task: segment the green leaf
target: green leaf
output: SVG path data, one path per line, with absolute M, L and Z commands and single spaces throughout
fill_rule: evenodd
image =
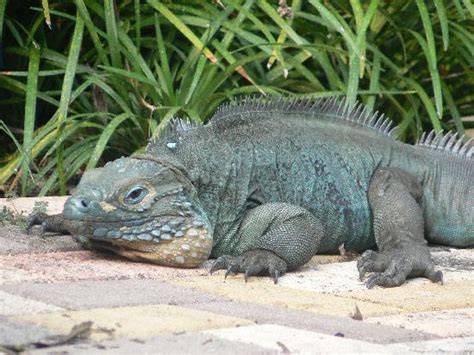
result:
M 427 45 L 427 58 L 428 64 L 430 68 L 430 73 L 432 81 L 434 97 L 436 106 L 436 110 L 439 118 L 441 118 L 443 114 L 443 106 L 441 86 L 440 82 L 439 73 L 437 67 L 437 59 L 435 41 L 429 13 L 424 0 L 416 0 L 416 2 L 422 21 L 425 32 L 426 39 Z
M 198 50 L 203 52 L 206 57 L 213 63 L 217 63 L 217 59 L 214 55 L 194 33 L 189 27 L 184 24 L 182 20 L 181 20 L 163 4 L 156 0 L 146 0 L 150 5 L 158 11 L 180 31 Z
M 48 0 L 42 0 L 42 4 L 44 13 L 44 18 L 46 23 L 51 30 L 51 22 L 49 6 Z
M 379 54 L 378 53 L 374 53 L 374 57 L 372 65 L 372 71 L 370 80 L 370 84 L 369 91 L 373 92 L 375 93 L 379 91 L 379 82 L 381 67 L 381 59 Z M 367 100 L 366 106 L 372 111 L 374 110 L 375 101 L 376 97 L 375 95 L 371 95 Z
M 105 128 L 102 132 L 98 141 L 97 142 L 86 167 L 86 171 L 96 167 L 98 161 L 102 155 L 109 140 L 112 135 L 120 124 L 124 122 L 125 120 L 130 119 L 130 115 L 127 113 L 123 113 L 113 118 L 112 120 Z
M 81 47 L 84 27 L 84 22 L 81 16 L 76 16 L 76 22 L 70 46 L 67 64 L 62 87 L 62 92 L 58 110 L 59 135 L 61 140 L 62 133 L 67 116 L 74 79 L 76 72 L 77 64 Z M 66 184 L 64 172 L 64 157 L 63 146 L 62 144 L 58 147 L 57 154 L 57 161 L 60 191 L 62 195 L 66 194 Z
M 40 59 L 40 51 L 38 47 L 32 45 L 30 49 L 30 57 L 28 71 L 26 94 L 24 123 L 23 142 L 23 154 L 21 185 L 21 192 L 22 196 L 25 196 L 27 190 L 28 180 L 28 175 L 31 174 L 30 171 L 32 144 L 35 126 L 36 106 L 39 67 Z
M 446 52 L 449 46 L 449 33 L 448 22 L 446 12 L 444 5 L 443 0 L 434 0 L 437 15 L 440 22 L 440 23 L 444 49 Z
M 2 38 L 3 40 L 3 29 L 4 25 L 5 11 L 7 0 L 0 0 L 0 43 L 3 43 Z

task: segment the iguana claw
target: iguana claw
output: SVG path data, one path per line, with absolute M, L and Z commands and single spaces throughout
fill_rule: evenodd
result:
M 287 267 L 286 262 L 271 251 L 258 249 L 249 251 L 237 257 L 228 255 L 221 256 L 215 261 L 210 270 L 211 274 L 217 270 L 226 269 L 225 278 L 230 274 L 243 273 L 245 281 L 247 282 L 250 276 L 263 275 L 267 275 L 271 276 L 275 284 L 277 284 L 279 276 L 285 274 Z
M 377 285 L 385 287 L 394 287 L 399 286 L 404 283 L 407 278 L 412 277 L 425 277 L 434 282 L 443 283 L 443 275 L 441 271 L 435 271 L 433 262 L 426 246 L 413 246 L 410 248 L 393 250 L 392 252 L 376 252 L 369 250 L 364 252 L 357 264 L 361 281 L 367 273 L 372 272 L 366 282 L 366 286 L 370 289 Z

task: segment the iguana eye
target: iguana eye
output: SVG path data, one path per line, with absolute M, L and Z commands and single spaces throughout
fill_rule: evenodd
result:
M 135 186 L 127 192 L 124 199 L 124 203 L 129 204 L 129 205 L 136 204 L 142 201 L 144 197 L 148 194 L 148 189 L 145 188 L 141 186 Z

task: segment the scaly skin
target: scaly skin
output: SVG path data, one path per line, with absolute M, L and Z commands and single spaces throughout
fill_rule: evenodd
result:
M 111 250 L 128 258 L 179 267 L 196 267 L 210 256 L 218 258 L 211 271 L 226 268 L 228 273 L 241 272 L 247 276 L 269 274 L 276 280 L 279 276 L 304 264 L 316 253 L 334 251 L 344 242 L 346 250 L 362 252 L 378 245 L 379 252 L 365 252 L 358 265 L 362 277 L 368 272 L 373 272 L 366 285 L 399 286 L 407 277 L 424 276 L 439 283 L 443 276 L 435 271 L 425 240 L 448 245 L 468 247 L 474 245 L 474 193 L 467 181 L 474 173 L 471 148 L 451 136 L 424 139 L 421 144 L 429 147 L 405 145 L 395 140 L 387 122 L 359 109 L 350 110 L 334 100 L 310 102 L 248 100 L 240 105 L 223 107 L 208 125 L 191 127 L 179 121 L 161 137 L 149 145 L 144 156 L 123 158 L 84 174 L 75 194 L 66 203 L 62 217 L 32 216 L 30 225 L 43 223 L 43 229 L 56 231 L 67 230 L 79 236 L 93 248 Z

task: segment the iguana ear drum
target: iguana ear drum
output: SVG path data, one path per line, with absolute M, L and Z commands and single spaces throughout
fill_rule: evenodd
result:
M 130 241 L 118 239 L 110 242 L 116 247 L 115 252 L 131 260 L 151 262 L 166 266 L 190 268 L 197 267 L 209 258 L 213 244 L 212 237 L 206 228 L 190 228 L 185 233 L 183 237 L 178 238 L 174 238 L 168 241 L 160 241 L 159 244 L 151 242 L 139 241 Z

